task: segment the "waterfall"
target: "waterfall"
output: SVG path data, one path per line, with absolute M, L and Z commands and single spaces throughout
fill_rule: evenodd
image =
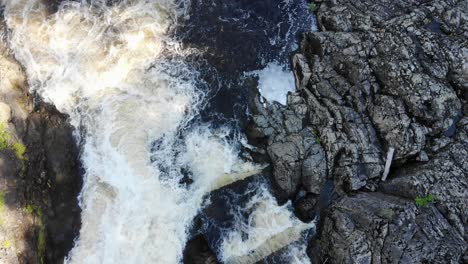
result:
M 207 193 L 226 184 L 259 172 L 262 166 L 242 160 L 238 157 L 239 143 L 228 138 L 229 129 L 224 127 L 213 129 L 210 125 L 193 121 L 207 100 L 203 90 L 197 87 L 199 73 L 184 62 L 186 56 L 197 51 L 183 48 L 170 34 L 172 28 L 182 19 L 187 18 L 187 4 L 178 0 L 123 0 L 110 4 L 105 0 L 62 1 L 56 12 L 49 13 L 47 6 L 39 0 L 3 0 L 6 23 L 10 30 L 9 43 L 17 59 L 24 67 L 31 90 L 69 116 L 81 148 L 81 158 L 85 171 L 82 190 L 79 199 L 82 210 L 82 226 L 74 247 L 66 259 L 66 263 L 180 263 L 192 220 L 200 209 Z M 189 186 L 180 182 L 188 173 L 193 181 Z M 265 205 L 262 210 L 279 208 Z

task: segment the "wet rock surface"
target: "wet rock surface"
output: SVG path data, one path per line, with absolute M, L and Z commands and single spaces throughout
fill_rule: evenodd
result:
M 320 144 L 320 139 L 316 134 L 312 127 L 306 125 L 308 112 L 306 101 L 300 95 L 288 95 L 288 104 L 286 107 L 276 103 L 269 105 L 265 108 L 258 98 L 254 99 L 254 108 L 259 113 L 253 116 L 253 123 L 255 124 L 248 132 L 250 138 L 259 141 L 264 138 L 263 143 L 271 162 L 273 170 L 273 181 L 279 191 L 278 196 L 282 200 L 294 197 L 299 190 L 304 190 L 313 194 L 319 194 L 321 188 L 327 177 L 326 159 L 324 150 Z
M 24 139 L 27 149 L 28 165 L 25 177 L 26 183 L 34 183 L 33 187 L 26 185 L 27 198 L 33 201 L 40 201 L 38 206 L 42 208 L 46 235 L 47 237 L 44 258 L 52 263 L 61 263 L 73 245 L 73 241 L 77 236 L 81 225 L 80 216 L 81 211 L 78 205 L 78 196 L 82 184 L 79 159 L 77 146 L 72 134 L 73 130 L 66 117 L 50 105 L 41 103 L 34 112 L 29 114 L 27 121 L 27 129 Z
M 64 258 L 73 245 L 73 240 L 78 234 L 80 226 L 80 210 L 78 204 L 78 194 L 81 188 L 81 177 L 77 146 L 72 134 L 72 129 L 65 116 L 61 114 L 53 107 L 45 103 L 35 100 L 34 95 L 30 94 L 25 75 L 20 65 L 14 58 L 10 50 L 5 46 L 5 42 L 0 42 L 0 122 L 2 136 L 0 150 L 0 263 L 63 263 Z M 3 33 L 4 28 L 1 24 L 0 29 Z
M 287 105 L 262 103 L 256 98 L 252 104 L 253 114 L 249 135 L 251 142 L 263 147 L 272 165 L 272 180 L 278 187 L 280 197 L 292 199 L 296 202 L 296 213 L 304 219 L 304 212 L 310 212 L 316 194 L 322 191 L 328 178 L 334 183 L 332 204 L 319 220 L 319 232 L 309 245 L 309 254 L 315 263 L 459 263 L 467 261 L 467 238 L 468 170 L 466 156 L 468 149 L 467 127 L 468 51 L 467 31 L 468 21 L 468 3 L 464 1 L 318 1 L 317 19 L 321 32 L 307 33 L 303 35 L 299 51 L 292 59 L 298 92 L 289 95 Z M 392 147 L 394 151 L 387 181 L 382 181 L 388 152 Z M 305 191 L 307 199 L 294 197 Z

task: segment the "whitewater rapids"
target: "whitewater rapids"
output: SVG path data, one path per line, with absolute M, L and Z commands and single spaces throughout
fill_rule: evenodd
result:
M 48 15 L 46 6 L 37 0 L 4 1 L 7 26 L 11 29 L 10 44 L 16 57 L 25 68 L 31 88 L 46 101 L 55 105 L 58 110 L 69 115 L 72 125 L 81 132 L 83 165 L 86 170 L 80 201 L 82 212 L 82 227 L 75 246 L 66 259 L 66 263 L 179 263 L 187 237 L 187 228 L 200 207 L 204 196 L 220 178 L 255 171 L 258 167 L 238 160 L 236 147 L 226 141 L 227 131 L 220 130 L 214 131 L 203 125 L 188 127 L 188 123 L 196 115 L 205 95 L 195 87 L 197 73 L 175 58 L 183 58 L 184 52 L 168 36 L 169 30 L 185 12 L 183 3 L 169 0 L 159 1 L 125 1 L 109 6 L 102 1 L 63 2 L 56 13 Z M 182 178 L 181 168 L 187 169 L 192 173 L 194 182 L 189 188 L 179 183 Z
M 85 173 L 79 199 L 82 210 L 82 226 L 74 247 L 64 261 L 68 263 L 180 263 L 192 220 L 202 206 L 207 193 L 222 186 L 258 173 L 262 166 L 241 160 L 238 156 L 240 138 L 228 141 L 229 128 L 212 129 L 208 124 L 194 122 L 207 99 L 203 90 L 197 87 L 200 74 L 183 62 L 186 56 L 196 51 L 181 48 L 179 42 L 171 37 L 171 30 L 182 19 L 187 19 L 187 4 L 182 0 L 122 0 L 110 5 L 104 0 L 62 1 L 56 12 L 50 13 L 47 5 L 40 0 L 0 0 L 9 32 L 8 38 L 10 47 L 26 72 L 30 89 L 69 117 L 82 151 L 81 158 Z M 275 205 L 271 196 L 262 194 L 258 196 L 269 203 L 259 202 L 259 213 L 253 215 L 252 234 L 260 233 L 256 229 L 270 227 L 260 215 L 271 216 L 278 215 L 279 222 L 267 237 L 253 237 L 246 243 L 263 250 L 256 255 L 263 257 L 274 251 L 263 249 L 261 242 L 285 233 L 281 227 L 300 226 L 300 231 L 310 227 L 293 221 L 289 213 L 281 213 L 282 208 Z M 248 253 L 234 231 L 223 244 L 223 259 L 228 260 Z M 188 175 L 194 182 L 188 186 L 182 182 Z

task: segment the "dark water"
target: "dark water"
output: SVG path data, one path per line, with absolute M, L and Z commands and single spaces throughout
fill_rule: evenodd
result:
M 281 1 L 277 0 L 191 0 L 190 5 L 190 17 L 174 30 L 176 38 L 180 39 L 185 48 L 194 48 L 203 52 L 184 59 L 200 73 L 199 85 L 208 95 L 207 105 L 202 109 L 199 118 L 193 122 L 210 123 L 213 127 L 230 126 L 233 131 L 244 132 L 249 118 L 248 102 L 256 86 L 255 77 L 245 77 L 246 72 L 263 69 L 270 62 L 276 61 L 288 68 L 290 63 L 290 57 L 296 48 L 301 33 L 314 30 L 315 20 L 308 8 L 308 3 L 304 0 Z M 254 193 L 246 191 L 256 184 L 269 184 L 268 179 L 265 175 L 258 175 L 247 180 L 236 183 L 211 194 L 211 205 L 203 210 L 195 220 L 192 232 L 194 239 L 193 247 L 186 249 L 191 254 L 201 254 L 208 257 L 213 255 L 224 232 L 234 224 L 235 219 L 227 212 L 246 203 Z M 62 0 L 46 0 L 50 12 L 54 12 Z M 270 256 L 268 263 L 281 263 L 281 257 Z M 190 172 L 186 172 L 188 178 L 183 180 L 182 184 L 190 184 Z M 187 259 L 194 259 L 186 256 L 185 263 L 194 263 Z M 154 148 L 158 148 L 158 142 L 154 142 Z M 111 4 L 119 1 L 107 1 Z
M 195 64 L 201 74 L 211 98 L 208 105 L 201 114 L 202 120 L 217 123 L 225 123 L 234 119 L 241 128 L 245 125 L 249 113 L 246 102 L 248 101 L 249 89 L 253 89 L 252 82 L 247 82 L 244 74 L 249 71 L 263 69 L 269 62 L 276 61 L 288 67 L 291 54 L 296 48 L 300 33 L 313 30 L 315 20 L 308 9 L 306 1 L 299 0 L 289 1 L 267 0 L 258 1 L 244 0 L 225 1 L 221 0 L 193 0 L 191 4 L 190 18 L 176 32 L 186 48 L 194 48 L 203 51 L 201 57 L 192 57 L 190 63 Z
M 214 127 L 229 125 L 236 131 L 244 132 L 249 118 L 248 102 L 256 87 L 256 81 L 244 76 L 246 72 L 263 69 L 269 62 L 276 61 L 288 68 L 291 56 L 296 49 L 300 33 L 314 30 L 315 19 L 308 9 L 308 2 L 299 0 L 291 1 L 265 0 L 261 1 L 243 0 L 226 1 L 220 0 L 193 0 L 191 4 L 190 19 L 176 30 L 178 36 L 186 48 L 195 48 L 204 52 L 199 56 L 193 56 L 187 59 L 201 74 L 200 85 L 204 87 L 209 95 L 210 99 L 200 116 L 200 122 L 210 122 Z M 270 185 L 267 175 L 258 175 L 212 193 L 210 197 L 211 202 L 194 221 L 192 232 L 194 239 L 190 242 L 185 255 L 184 263 L 196 263 L 194 254 L 200 254 L 200 262 L 206 255 L 214 255 L 224 233 L 235 225 L 235 215 L 228 213 L 246 204 L 254 193 L 249 191 L 257 185 L 264 184 Z M 279 252 L 265 261 L 269 263 L 282 263 L 281 256 L 284 252 Z M 203 252 L 193 252 L 193 248 L 203 249 Z

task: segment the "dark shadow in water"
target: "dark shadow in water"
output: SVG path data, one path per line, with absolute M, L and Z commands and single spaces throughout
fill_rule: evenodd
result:
M 311 30 L 314 21 L 307 7 L 307 2 L 300 0 L 290 1 L 268 0 L 261 1 L 241 0 L 226 1 L 222 0 L 192 0 L 190 7 L 190 18 L 175 30 L 176 37 L 188 48 L 194 48 L 200 51 L 202 55 L 189 57 L 187 61 L 199 70 L 210 98 L 208 105 L 201 113 L 201 120 L 218 125 L 232 122 L 243 130 L 246 126 L 248 120 L 249 110 L 247 104 L 249 94 L 248 90 L 252 88 L 252 82 L 246 82 L 245 72 L 263 69 L 270 62 L 275 61 L 288 66 L 290 55 L 296 47 L 299 33 Z

